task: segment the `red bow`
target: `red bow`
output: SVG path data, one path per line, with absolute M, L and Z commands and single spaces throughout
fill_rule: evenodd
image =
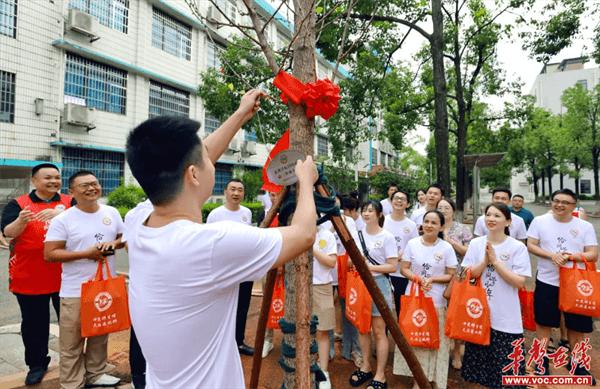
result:
M 299 105 L 303 103 L 306 107 L 306 114 L 309 119 L 319 116 L 326 120 L 335 114 L 339 106 L 340 94 L 339 96 L 340 88 L 328 79 L 318 80 L 311 83 L 304 84 L 293 76 L 280 70 L 273 82 L 276 87 L 282 91 L 281 98 L 286 105 L 289 99 L 294 104 Z
M 287 129 L 282 136 L 276 143 L 270 153 L 263 167 L 262 174 L 263 185 L 262 185 L 261 189 L 271 192 L 277 193 L 284 187 L 271 182 L 268 177 L 267 172 L 270 163 L 275 157 L 278 154 L 282 151 L 289 149 L 290 140 L 289 139 L 290 131 L 291 130 Z

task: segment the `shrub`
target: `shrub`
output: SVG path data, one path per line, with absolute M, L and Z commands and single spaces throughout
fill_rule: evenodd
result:
M 249 208 L 252 213 L 252 222 L 255 223 L 257 222 L 259 216 L 263 210 L 263 205 L 259 202 L 242 202 L 241 205 Z M 216 208 L 224 204 L 216 203 L 205 203 L 202 209 L 203 221 L 206 221 L 209 213 Z
M 108 195 L 108 205 L 115 207 L 120 213 L 123 218 L 130 209 L 135 207 L 139 203 L 145 200 L 146 196 L 142 188 L 136 185 L 129 184 L 131 185 L 121 185 Z

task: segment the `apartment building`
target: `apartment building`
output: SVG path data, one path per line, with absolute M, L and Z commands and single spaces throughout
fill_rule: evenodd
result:
M 229 37 L 239 32 L 230 27 L 217 27 L 223 16 L 207 1 L 197 1 L 199 13 L 206 16 L 206 23 L 197 18 L 183 0 L 0 0 L 0 201 L 27 190 L 30 168 L 42 161 L 53 162 L 62 168 L 65 189 L 67 179 L 75 170 L 88 169 L 96 172 L 106 192 L 114 190 L 122 181 L 134 182 L 124 158 L 126 136 L 131 128 L 150 117 L 166 114 L 186 116 L 202 122 L 201 136 L 207 135 L 220 125 L 219 121 L 207 114 L 202 101 L 197 95 L 201 72 L 210 67 L 220 67 L 218 52 L 226 46 Z M 242 166 L 246 169 L 261 168 L 270 149 L 251 132 L 242 130 L 231 143 L 228 151 L 216 164 L 215 196 L 222 195 L 225 183 L 232 177 L 234 167 Z M 265 20 L 271 20 L 265 31 L 268 38 L 276 48 L 288 44 L 293 27 L 288 13 L 284 8 L 271 18 L 276 9 L 267 0 L 257 0 L 259 12 Z M 244 22 L 248 18 L 238 11 L 244 5 L 236 0 L 219 0 L 218 5 L 233 20 Z M 326 133 L 319 133 L 315 138 L 315 152 L 325 157 L 329 152 Z M 317 68 L 319 77 L 332 76 L 333 65 L 319 57 Z M 337 77 L 349 76 L 342 68 Z

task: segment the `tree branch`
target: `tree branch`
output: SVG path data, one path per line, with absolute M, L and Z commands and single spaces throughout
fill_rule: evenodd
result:
M 270 67 L 274 73 L 274 76 L 278 74 L 281 68 L 277 63 L 274 57 L 273 49 L 269 45 L 263 31 L 263 26 L 260 25 L 259 17 L 254 8 L 254 0 L 242 0 L 247 9 L 248 13 L 253 25 L 259 42 L 258 43 L 265 56 Z M 214 0 L 210 1 L 214 3 Z
M 425 31 L 424 29 L 413 22 L 391 16 L 372 15 L 358 14 L 351 14 L 351 18 L 362 20 L 368 20 L 379 21 L 383 21 L 401 24 L 410 27 L 421 34 L 425 38 L 430 41 L 432 40 L 431 34 Z
M 346 17 L 346 23 L 344 24 L 344 28 L 340 47 L 338 51 L 338 55 L 332 77 L 332 84 L 335 80 L 339 65 L 343 57 L 343 52 L 347 37 L 349 24 L 350 14 L 352 11 L 352 9 L 356 2 L 355 0 L 349 0 L 348 9 Z
M 264 24 L 261 30 L 261 33 L 264 33 L 264 30 L 267 26 L 273 19 L 278 12 L 285 3 L 285 0 L 281 0 L 280 4 L 269 18 Z

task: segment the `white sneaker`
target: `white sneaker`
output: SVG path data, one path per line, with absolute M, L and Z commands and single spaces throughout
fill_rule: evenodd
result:
M 87 384 L 86 387 L 113 387 L 117 385 L 120 381 L 120 379 L 116 377 L 106 374 L 102 374 L 99 378 L 94 381 Z
M 264 343 L 262 353 L 262 358 L 266 358 L 273 349 L 274 347 L 272 342 L 267 340 Z
M 319 383 L 319 389 L 331 389 L 331 384 L 330 380 L 329 373 L 325 371 L 323 371 L 324 374 L 326 378 L 326 380 Z

